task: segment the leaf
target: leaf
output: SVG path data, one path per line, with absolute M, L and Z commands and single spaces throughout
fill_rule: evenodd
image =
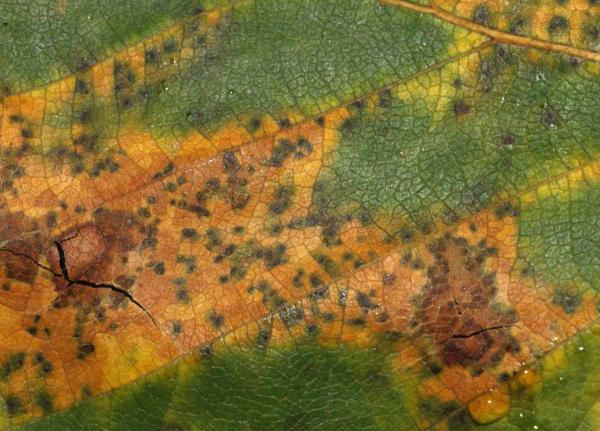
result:
M 34 1 L 27 8 L 8 3 L 0 5 L 0 79 L 2 90 L 0 129 L 0 381 L 0 425 L 12 429 L 348 429 L 433 430 L 494 429 L 589 430 L 599 428 L 598 331 L 599 193 L 600 94 L 598 38 L 599 10 L 595 2 L 410 2 L 403 0 L 293 0 L 128 2 Z

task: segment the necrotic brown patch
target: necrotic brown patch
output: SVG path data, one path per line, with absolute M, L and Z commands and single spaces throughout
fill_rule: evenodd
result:
M 91 282 L 110 282 L 114 275 L 112 271 L 116 268 L 129 251 L 136 249 L 143 240 L 145 228 L 135 215 L 118 211 L 98 210 L 93 217 L 93 221 L 74 228 L 54 240 L 60 243 L 64 252 L 66 267 L 70 280 L 84 279 Z M 48 248 L 47 255 L 52 269 L 56 274 L 61 274 L 58 252 L 56 246 L 52 245 Z M 68 283 L 61 277 L 56 277 L 57 290 L 61 291 L 68 287 Z
M 39 257 L 41 248 L 42 241 L 38 233 L 32 233 L 39 229 L 38 224 L 30 218 L 19 212 L 20 213 L 0 213 L 0 218 L 2 222 L 0 225 L 0 244 L 4 244 L 0 249 L 0 263 L 4 268 L 4 272 L 8 278 L 20 281 L 29 284 L 33 283 L 40 267 L 36 263 Z
M 432 243 L 428 247 L 433 256 L 433 263 L 428 269 L 428 281 L 424 288 L 416 317 L 423 335 L 432 337 L 438 351 L 446 365 L 458 364 L 479 369 L 498 363 L 506 352 L 517 348 L 516 342 L 510 334 L 509 329 L 515 322 L 515 314 L 510 310 L 493 301 L 496 294 L 495 274 L 486 272 L 484 266 L 486 259 L 496 251 L 481 244 L 472 247 L 464 238 L 453 238 L 447 236 Z

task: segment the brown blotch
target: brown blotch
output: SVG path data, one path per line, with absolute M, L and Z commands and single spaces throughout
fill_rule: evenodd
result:
M 483 244 L 472 246 L 463 238 L 451 238 L 447 236 L 430 244 L 429 249 L 434 258 L 434 264 L 428 268 L 428 281 L 423 290 L 423 294 L 416 316 L 422 335 L 431 336 L 445 365 L 472 366 L 479 369 L 498 363 L 506 351 L 513 351 L 516 342 L 509 332 L 509 328 L 515 324 L 516 316 L 511 310 L 503 311 L 493 301 L 496 294 L 495 274 L 487 272 L 484 267 L 487 257 L 493 253 L 493 249 L 489 249 Z
M 456 117 L 460 116 L 465 115 L 471 112 L 473 106 L 469 104 L 462 100 L 460 100 L 454 103 L 453 110 Z
M 7 242 L 4 246 L 0 247 L 0 265 L 4 265 L 7 278 L 17 280 L 29 284 L 33 282 L 40 268 L 38 264 L 41 248 L 42 250 L 42 241 L 39 234 L 28 235 L 29 232 L 33 232 L 39 229 L 39 225 L 32 219 L 26 216 L 22 212 L 16 213 L 0 213 L 0 219 L 4 222 L 0 224 L 0 244 Z
M 54 240 L 60 243 L 64 252 L 67 271 L 71 280 L 84 279 L 91 282 L 107 282 L 106 275 L 112 273 L 111 268 L 118 266 L 127 253 L 137 248 L 142 242 L 146 228 L 134 214 L 100 209 L 95 212 L 93 221 L 74 228 Z M 68 287 L 67 281 L 63 279 L 58 256 L 57 247 L 53 244 L 48 248 L 47 255 L 52 270 L 61 276 L 56 278 L 57 290 L 62 290 Z

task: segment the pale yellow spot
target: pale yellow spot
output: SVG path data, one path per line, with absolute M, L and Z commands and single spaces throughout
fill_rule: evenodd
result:
M 507 385 L 501 385 L 476 398 L 468 404 L 468 410 L 473 419 L 480 424 L 487 424 L 495 421 L 506 415 L 508 413 L 510 405 L 510 397 Z

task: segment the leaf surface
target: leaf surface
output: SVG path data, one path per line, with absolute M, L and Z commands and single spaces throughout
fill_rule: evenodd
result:
M 594 1 L 505 3 L 374 1 L 194 1 L 93 3 L 63 0 L 52 4 L 34 1 L 28 8 L 0 4 L 2 14 L 0 151 L 0 364 L 0 426 L 17 429 L 373 429 L 408 430 L 519 429 L 593 430 L 599 426 L 598 336 L 599 192 L 600 149 L 598 7 Z

